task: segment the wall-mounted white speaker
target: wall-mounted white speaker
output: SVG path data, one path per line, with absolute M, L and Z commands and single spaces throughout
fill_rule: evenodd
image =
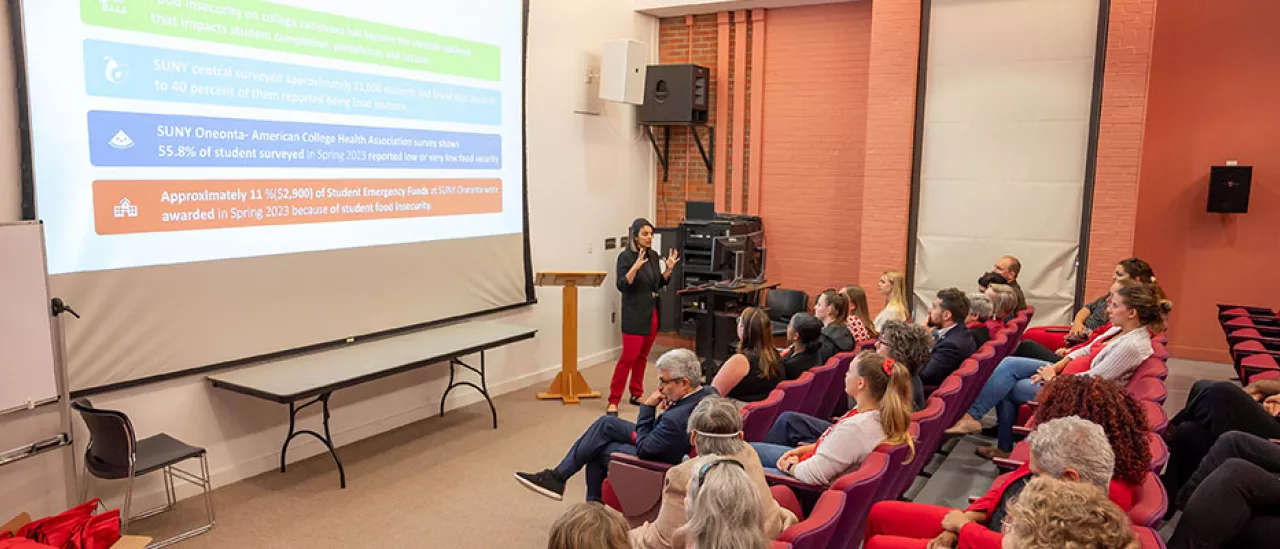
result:
M 645 43 L 628 39 L 605 41 L 601 65 L 600 98 L 610 101 L 639 105 L 643 103 L 645 89 L 644 84 L 648 54 Z

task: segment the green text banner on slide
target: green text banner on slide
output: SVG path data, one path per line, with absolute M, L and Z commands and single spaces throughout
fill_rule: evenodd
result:
M 25 67 L 26 108 L 34 177 L 25 185 L 46 228 L 54 291 L 87 315 L 67 329 L 72 390 L 85 391 L 162 378 L 266 355 L 532 302 L 525 199 L 523 114 L 524 0 L 471 0 L 463 3 L 392 0 L 24 0 L 20 9 Z

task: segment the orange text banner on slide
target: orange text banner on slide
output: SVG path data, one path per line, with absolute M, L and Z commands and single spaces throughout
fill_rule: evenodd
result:
M 608 273 L 597 271 L 557 271 L 555 272 L 538 272 L 534 283 L 539 286 L 562 286 L 563 297 L 562 358 L 561 370 L 552 381 L 547 391 L 538 394 L 537 398 L 546 400 L 559 399 L 565 404 L 577 404 L 581 398 L 600 398 L 600 393 L 592 390 L 577 368 L 577 310 L 578 287 L 596 287 L 601 285 Z
M 502 212 L 502 182 L 498 179 L 326 179 L 321 180 L 100 180 L 93 183 L 95 227 L 99 235 L 140 233 L 399 218 L 494 213 Z

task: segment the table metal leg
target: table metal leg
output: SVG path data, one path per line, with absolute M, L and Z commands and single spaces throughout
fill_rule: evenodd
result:
M 340 487 L 345 489 L 346 485 L 344 467 L 337 453 L 331 437 L 329 422 L 330 417 L 329 400 L 331 393 L 325 393 L 300 405 L 294 402 L 290 402 L 290 415 L 289 432 L 282 447 L 280 469 L 282 473 L 286 471 L 286 462 L 288 446 L 295 437 L 302 435 L 309 435 L 315 437 L 327 447 L 337 466 L 340 476 Z M 322 406 L 322 422 L 324 431 L 323 435 L 311 430 L 296 430 L 296 423 L 297 415 L 301 410 L 319 402 Z
M 480 351 L 480 367 L 477 369 L 456 358 L 450 360 L 450 372 L 449 383 L 441 399 L 440 406 L 440 415 L 443 416 L 445 411 L 445 401 L 449 393 L 453 388 L 461 386 L 468 386 L 473 388 L 480 392 L 486 400 L 491 410 L 493 428 L 497 429 L 497 420 L 496 409 L 487 388 L 485 372 L 485 356 L 484 351 Z M 456 381 L 455 376 L 455 366 L 460 366 L 472 371 L 479 375 L 480 379 L 480 386 L 468 381 Z

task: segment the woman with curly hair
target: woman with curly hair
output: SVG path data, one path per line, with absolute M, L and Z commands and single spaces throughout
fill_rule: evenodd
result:
M 959 538 L 965 538 L 961 546 L 995 549 L 999 547 L 1000 522 L 996 520 L 1009 500 L 1033 478 L 1045 475 L 1056 476 L 1054 469 L 1082 471 L 1092 455 L 1100 452 L 1090 449 L 1090 437 L 1082 433 L 1077 441 L 1067 441 L 1068 435 L 1037 428 L 1028 440 L 1032 445 L 1032 462 L 996 479 L 987 494 L 962 512 L 930 505 L 900 502 L 884 502 L 874 505 L 868 518 L 866 549 L 923 549 L 936 540 L 935 546 L 955 547 Z M 1094 446 L 1103 445 L 1102 451 L 1113 455 L 1109 481 L 1094 479 L 1094 484 L 1107 485 L 1110 500 L 1126 511 L 1133 507 L 1143 478 L 1151 463 L 1145 417 L 1139 404 L 1116 382 L 1085 376 L 1064 376 L 1048 383 L 1043 394 L 1044 399 L 1033 420 L 1033 425 L 1062 423 L 1066 417 L 1072 423 L 1089 423 L 1102 430 L 1103 441 L 1093 441 Z M 1036 438 L 1043 444 L 1058 446 L 1048 450 L 1036 449 Z M 1068 461 L 1077 463 L 1069 467 L 1059 466 Z M 1040 452 L 1057 455 L 1053 459 L 1046 455 L 1037 456 Z
M 1102 426 L 1109 440 L 1115 456 L 1114 480 L 1122 482 L 1135 491 L 1128 502 L 1117 500 L 1126 509 L 1132 505 L 1132 499 L 1150 468 L 1152 459 L 1145 413 L 1140 405 L 1118 382 L 1089 376 L 1064 376 L 1050 381 L 1041 394 L 1041 403 L 1032 419 L 1031 427 L 1055 418 L 1075 415 Z M 1115 494 L 1113 485 L 1113 499 L 1122 494 Z
M 931 358 L 933 340 L 925 327 L 904 321 L 892 320 L 886 322 L 876 344 L 876 352 L 882 356 L 893 359 L 906 367 L 911 376 L 912 399 L 914 409 L 919 410 L 925 407 L 923 384 L 919 376 L 919 371 Z

